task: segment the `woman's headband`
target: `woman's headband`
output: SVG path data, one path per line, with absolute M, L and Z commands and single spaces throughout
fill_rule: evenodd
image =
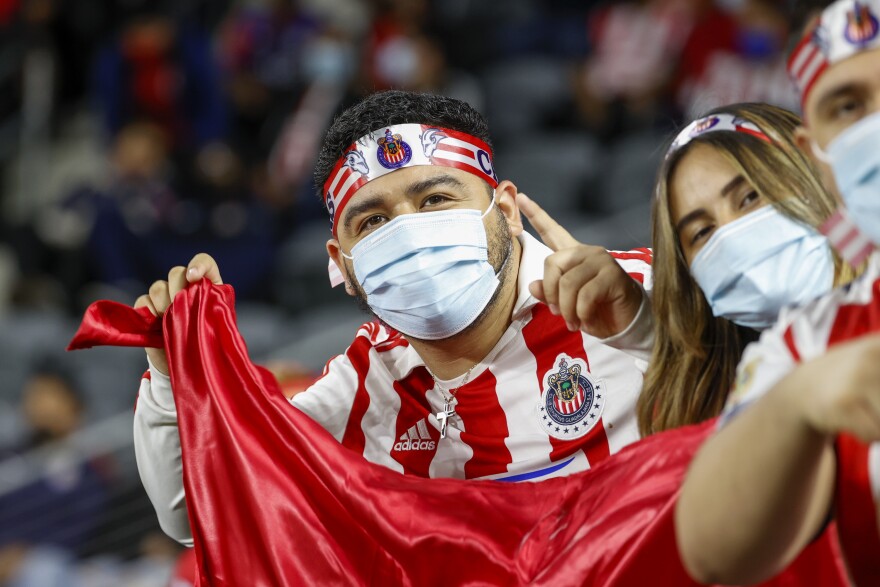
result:
M 722 131 L 746 133 L 769 143 L 774 142 L 756 125 L 732 114 L 720 113 L 697 119 L 685 127 L 676 137 L 670 146 L 666 154 L 667 158 L 683 148 L 697 137 L 714 132 Z

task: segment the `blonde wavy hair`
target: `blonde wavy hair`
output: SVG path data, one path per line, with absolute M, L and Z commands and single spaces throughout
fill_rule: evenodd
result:
M 753 123 L 773 140 L 772 144 L 744 132 L 710 132 L 699 135 L 683 147 L 667 156 L 660 169 L 656 183 L 652 210 L 654 261 L 653 309 L 655 322 L 655 344 L 637 409 L 640 433 L 644 436 L 683 425 L 698 423 L 721 413 L 734 378 L 736 367 L 746 344 L 757 338 L 758 333 L 713 315 L 707 300 L 692 276 L 673 223 L 669 199 L 669 183 L 678 163 L 695 144 L 711 145 L 750 183 L 761 197 L 789 217 L 817 228 L 835 211 L 839 202 L 823 187 L 813 163 L 798 149 L 794 141 L 794 132 L 801 120 L 794 113 L 766 104 L 748 103 L 727 106 L 710 111 L 707 115 L 728 113 Z M 834 254 L 835 284 L 848 283 L 859 273 Z

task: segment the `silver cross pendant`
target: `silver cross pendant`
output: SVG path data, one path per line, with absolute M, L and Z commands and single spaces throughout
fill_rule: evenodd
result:
M 443 410 L 437 413 L 436 417 L 440 425 L 440 438 L 445 440 L 447 433 L 448 420 L 456 414 L 450 403 L 450 399 L 445 399 Z

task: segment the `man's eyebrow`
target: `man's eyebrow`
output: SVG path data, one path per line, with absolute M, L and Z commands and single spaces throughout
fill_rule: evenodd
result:
M 845 83 L 845 84 L 835 87 L 823 94 L 817 103 L 817 109 L 820 110 L 824 109 L 832 101 L 843 95 L 858 92 L 858 84 L 854 83 Z
M 354 218 L 359 215 L 370 210 L 379 208 L 383 204 L 383 200 L 380 196 L 376 195 L 360 201 L 352 202 L 346 207 L 343 220 L 343 224 L 346 230 L 351 232 L 351 224 Z
M 446 174 L 441 174 L 423 180 L 412 183 L 405 188 L 405 192 L 408 197 L 413 197 L 428 190 L 441 186 L 455 187 L 461 189 L 466 189 L 465 184 L 453 176 Z M 349 233 L 352 229 L 351 224 L 356 217 L 365 212 L 375 209 L 380 208 L 384 202 L 382 196 L 376 195 L 364 200 L 350 203 L 345 209 L 342 224 Z
M 439 186 L 447 186 L 462 189 L 466 188 L 465 184 L 453 176 L 446 174 L 441 174 L 410 184 L 405 191 L 408 196 L 413 196 Z

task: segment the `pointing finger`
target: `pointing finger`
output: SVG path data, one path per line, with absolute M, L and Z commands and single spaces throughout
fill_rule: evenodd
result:
M 565 229 L 552 218 L 536 203 L 523 193 L 518 193 L 515 199 L 520 210 L 537 232 L 543 242 L 554 251 L 578 245 L 578 241 Z

